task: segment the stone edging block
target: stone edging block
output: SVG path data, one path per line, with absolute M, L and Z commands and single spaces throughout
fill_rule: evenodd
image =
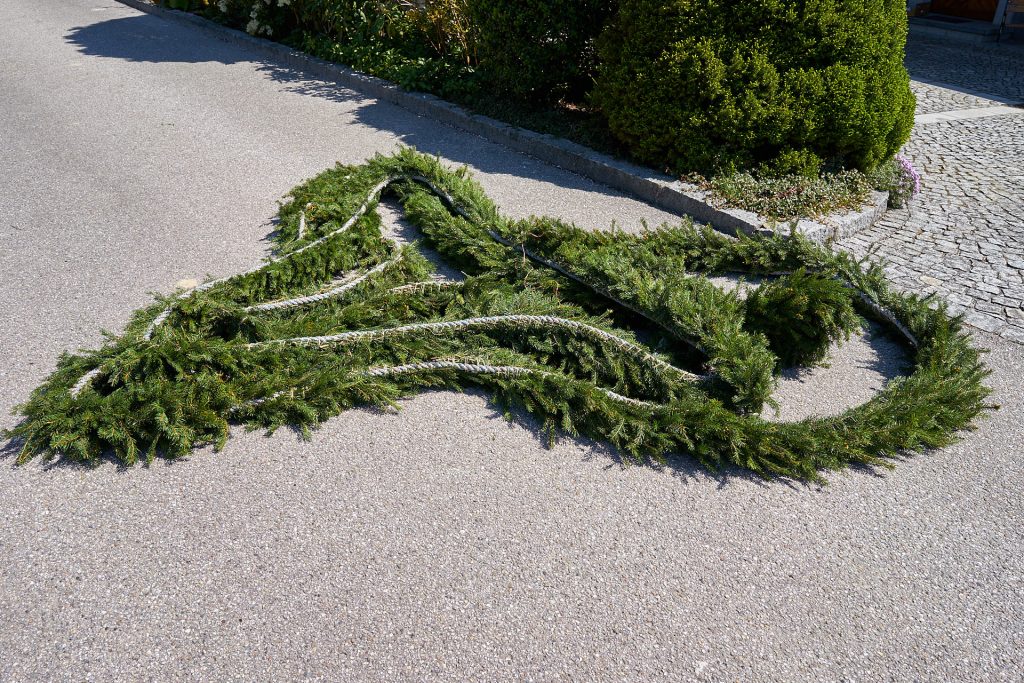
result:
M 752 212 L 713 206 L 701 189 L 644 167 L 614 158 L 567 140 L 517 127 L 477 114 L 430 94 L 406 91 L 392 83 L 310 55 L 281 44 L 253 36 L 189 13 L 160 7 L 145 0 L 117 0 L 122 3 L 143 12 L 196 27 L 223 41 L 243 45 L 289 66 L 450 125 L 636 197 L 668 212 L 689 215 L 698 221 L 730 233 L 762 234 L 775 232 L 768 221 Z M 886 210 L 888 193 L 874 192 L 866 206 L 859 211 L 833 215 L 821 220 L 799 220 L 796 230 L 812 240 L 822 242 L 845 238 L 873 224 Z

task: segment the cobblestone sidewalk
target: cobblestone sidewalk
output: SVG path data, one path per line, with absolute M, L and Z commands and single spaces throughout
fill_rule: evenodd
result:
M 1024 111 L 1006 110 L 1006 105 L 1024 101 L 1024 50 L 1014 46 L 988 45 L 969 46 L 913 40 L 906 55 L 914 92 L 918 96 L 917 115 L 957 112 L 958 120 L 919 120 L 903 153 L 922 171 L 924 186 L 909 210 L 890 211 L 871 228 L 839 244 L 857 254 L 870 253 L 885 260 L 890 278 L 907 290 L 939 293 L 972 325 L 1024 343 Z

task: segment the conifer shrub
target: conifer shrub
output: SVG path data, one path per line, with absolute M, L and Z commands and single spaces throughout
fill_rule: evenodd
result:
M 470 0 L 470 12 L 478 31 L 480 64 L 489 88 L 493 88 L 518 100 L 542 104 L 556 101 L 560 98 L 579 99 L 590 89 L 595 63 L 594 41 L 617 4 L 617 0 Z
M 617 14 L 598 39 L 599 66 L 592 101 L 603 110 L 611 130 L 640 160 L 679 172 L 695 171 L 711 175 L 755 168 L 773 174 L 796 173 L 813 177 L 824 165 L 868 170 L 893 155 L 907 139 L 913 123 L 914 100 L 903 61 L 907 25 L 904 3 L 893 0 L 748 0 L 740 4 L 723 0 L 621 0 Z

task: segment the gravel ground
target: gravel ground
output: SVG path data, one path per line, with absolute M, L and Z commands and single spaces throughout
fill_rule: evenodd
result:
M 917 681 L 1022 680 L 1018 662 L 1024 659 L 1022 449 L 1021 346 L 979 332 L 979 343 L 989 346 L 996 402 L 1003 405 L 957 446 L 908 459 L 891 472 L 856 471 L 835 475 L 827 488 L 756 481 L 733 471 L 712 476 L 680 458 L 664 468 L 624 467 L 600 445 L 571 439 L 545 450 L 529 422 L 507 422 L 478 394 L 428 393 L 406 402 L 399 414 L 355 410 L 331 421 L 307 444 L 285 430 L 272 437 L 238 431 L 223 452 L 142 468 L 0 465 L 0 498 L 7 514 L 0 533 L 0 681 L 508 680 L 802 680 Z M 357 162 L 402 140 L 471 167 L 507 213 L 550 213 L 588 225 L 656 223 L 669 217 L 592 183 L 386 105 L 288 73 L 239 50 L 105 0 L 6 0 L 0 8 L 0 163 L 5 172 L 0 225 L 0 427 L 14 424 L 8 411 L 50 372 L 60 351 L 100 343 L 99 329 L 118 329 L 133 310 L 180 280 L 240 270 L 262 256 L 277 197 L 335 160 Z M 784 417 L 834 412 L 869 395 L 899 368 L 900 354 L 883 336 L 869 335 L 844 346 L 832 368 L 783 382 Z

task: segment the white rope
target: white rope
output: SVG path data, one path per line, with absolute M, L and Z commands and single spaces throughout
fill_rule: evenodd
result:
M 422 330 L 450 331 L 472 327 L 505 324 L 519 324 L 564 327 L 596 336 L 659 367 L 670 371 L 691 381 L 701 380 L 705 377 L 675 367 L 634 344 L 598 328 L 571 320 L 552 316 L 506 315 L 429 323 L 422 323 L 378 330 L 361 330 L 317 337 L 299 337 L 246 344 L 247 349 L 281 343 L 298 344 L 329 344 L 384 337 Z M 228 281 L 258 272 L 274 264 L 316 247 L 333 237 L 350 229 L 366 212 L 383 191 L 395 181 L 406 178 L 424 185 L 444 202 L 449 209 L 466 220 L 474 220 L 448 193 L 422 175 L 393 175 L 386 178 L 370 189 L 364 202 L 343 225 L 302 247 L 279 257 L 271 257 L 259 265 L 238 273 L 206 282 L 177 296 L 179 301 Z M 354 280 L 323 293 L 246 307 L 247 311 L 276 310 L 318 302 L 342 294 L 399 260 L 401 256 L 380 264 Z M 557 263 L 548 260 L 504 238 L 489 228 L 485 228 L 490 237 L 504 246 L 520 249 L 529 258 L 595 290 L 625 308 L 646 317 L 644 313 L 606 291 L 599 289 Z M 854 287 L 862 301 L 873 311 L 900 331 L 915 348 L 918 341 L 893 313 L 881 306 L 865 293 Z M 388 290 L 393 293 L 419 291 L 428 287 L 445 287 L 462 284 L 456 282 L 433 281 L 407 284 Z M 157 315 L 144 332 L 143 339 L 149 341 L 155 330 L 167 320 L 173 309 L 173 304 Z M 71 394 L 74 398 L 101 373 L 100 367 L 84 374 L 72 387 Z M 306 225 L 305 211 L 300 213 L 299 238 L 304 234 Z M 704 350 L 692 340 L 682 339 L 699 350 Z M 420 363 L 396 368 L 419 368 Z M 499 368 L 504 366 L 474 366 L 470 367 L 490 367 Z M 619 396 L 626 401 L 636 400 Z M 432 361 L 437 364 L 450 361 Z M 540 372 L 521 368 L 525 371 Z
M 276 310 L 291 308 L 319 302 L 339 296 L 351 290 L 369 278 L 402 260 L 401 253 L 394 258 L 381 263 L 362 274 L 332 289 L 321 293 L 246 307 L 244 310 L 248 312 Z
M 469 374 L 489 374 L 501 376 L 519 376 L 533 374 L 543 377 L 558 376 L 552 372 L 538 369 L 515 366 L 498 366 L 452 361 L 437 360 L 396 366 L 388 366 L 371 368 L 362 374 L 372 377 L 381 377 L 435 370 L 450 369 Z M 659 404 L 628 397 L 602 387 L 594 387 L 612 399 L 622 403 L 650 408 L 657 408 Z
M 567 328 L 597 337 L 660 368 L 674 373 L 691 381 L 704 380 L 702 376 L 680 369 L 650 353 L 641 347 L 615 335 L 588 324 L 556 316 L 540 315 L 508 314 L 455 320 L 418 323 L 395 327 L 370 330 L 355 330 L 332 335 L 276 339 L 246 344 L 246 348 L 257 348 L 280 344 L 311 345 L 331 345 L 369 339 L 382 339 L 393 336 L 423 331 L 438 332 L 449 332 L 476 327 L 514 325 Z
M 918 348 L 919 344 L 918 340 L 904 324 L 890 311 L 882 306 L 866 293 L 858 289 L 847 283 L 847 285 L 854 289 L 856 293 L 863 303 L 869 307 L 874 313 L 885 320 L 903 335 L 914 348 Z
M 98 366 L 84 374 L 73 386 L 71 390 L 71 396 L 76 397 L 96 376 L 100 374 L 101 370 Z
M 366 199 L 353 215 L 341 226 L 306 245 L 282 256 L 269 258 L 259 265 L 238 273 L 209 281 L 180 294 L 175 298 L 179 301 L 189 298 L 197 292 L 204 291 L 228 281 L 257 272 L 274 264 L 287 259 L 323 243 L 327 240 L 350 229 L 366 212 L 382 191 L 401 176 L 388 176 L 369 191 Z M 150 341 L 156 329 L 168 319 L 173 309 L 173 305 L 166 308 L 154 318 L 142 335 L 143 340 Z M 71 388 L 71 396 L 76 397 L 101 371 L 97 367 L 84 375 Z M 304 212 L 300 217 L 300 237 L 304 227 Z
M 451 287 L 462 286 L 462 282 L 451 280 L 430 280 L 426 281 L 416 282 L 394 287 L 386 291 L 393 294 L 406 293 L 417 293 L 429 289 L 443 289 Z
M 534 369 L 516 366 L 498 366 L 452 361 L 437 360 L 396 366 L 383 366 L 371 368 L 362 374 L 371 377 L 381 377 L 430 370 L 443 369 L 452 369 L 470 373 L 516 376 L 531 374 Z
M 207 282 L 179 295 L 177 300 L 183 300 L 198 292 L 206 290 L 216 285 L 247 275 L 257 272 L 274 264 L 292 257 L 317 246 L 331 238 L 348 230 L 363 216 L 382 191 L 401 176 L 390 176 L 370 189 L 366 200 L 359 208 L 343 225 L 302 247 L 279 257 L 271 257 L 259 265 L 238 273 Z M 156 328 L 168 318 L 174 306 L 167 308 L 156 317 L 147 328 L 143 335 L 143 340 L 150 340 Z
M 370 368 L 360 374 L 366 377 L 388 377 L 397 375 L 439 370 L 453 370 L 467 374 L 476 374 L 514 377 L 528 375 L 547 377 L 557 376 L 557 373 L 539 369 L 516 366 L 500 366 L 444 360 L 436 360 L 393 366 L 381 366 Z M 594 387 L 609 398 L 620 403 L 647 408 L 658 408 L 661 404 L 632 398 L 602 387 Z M 252 400 L 231 409 L 235 412 L 244 408 L 255 407 L 274 400 L 290 392 L 278 391 L 267 397 Z
M 580 284 L 593 290 L 627 310 L 650 321 L 668 332 L 673 336 L 705 355 L 709 355 L 702 345 L 695 340 L 681 335 L 677 331 L 666 327 L 646 313 L 629 303 L 617 297 L 605 289 L 587 281 L 566 268 L 555 262 L 544 258 L 536 254 L 521 244 L 517 244 L 502 237 L 493 230 L 487 229 L 488 234 L 496 241 L 504 246 L 520 250 L 528 259 L 545 266 Z

